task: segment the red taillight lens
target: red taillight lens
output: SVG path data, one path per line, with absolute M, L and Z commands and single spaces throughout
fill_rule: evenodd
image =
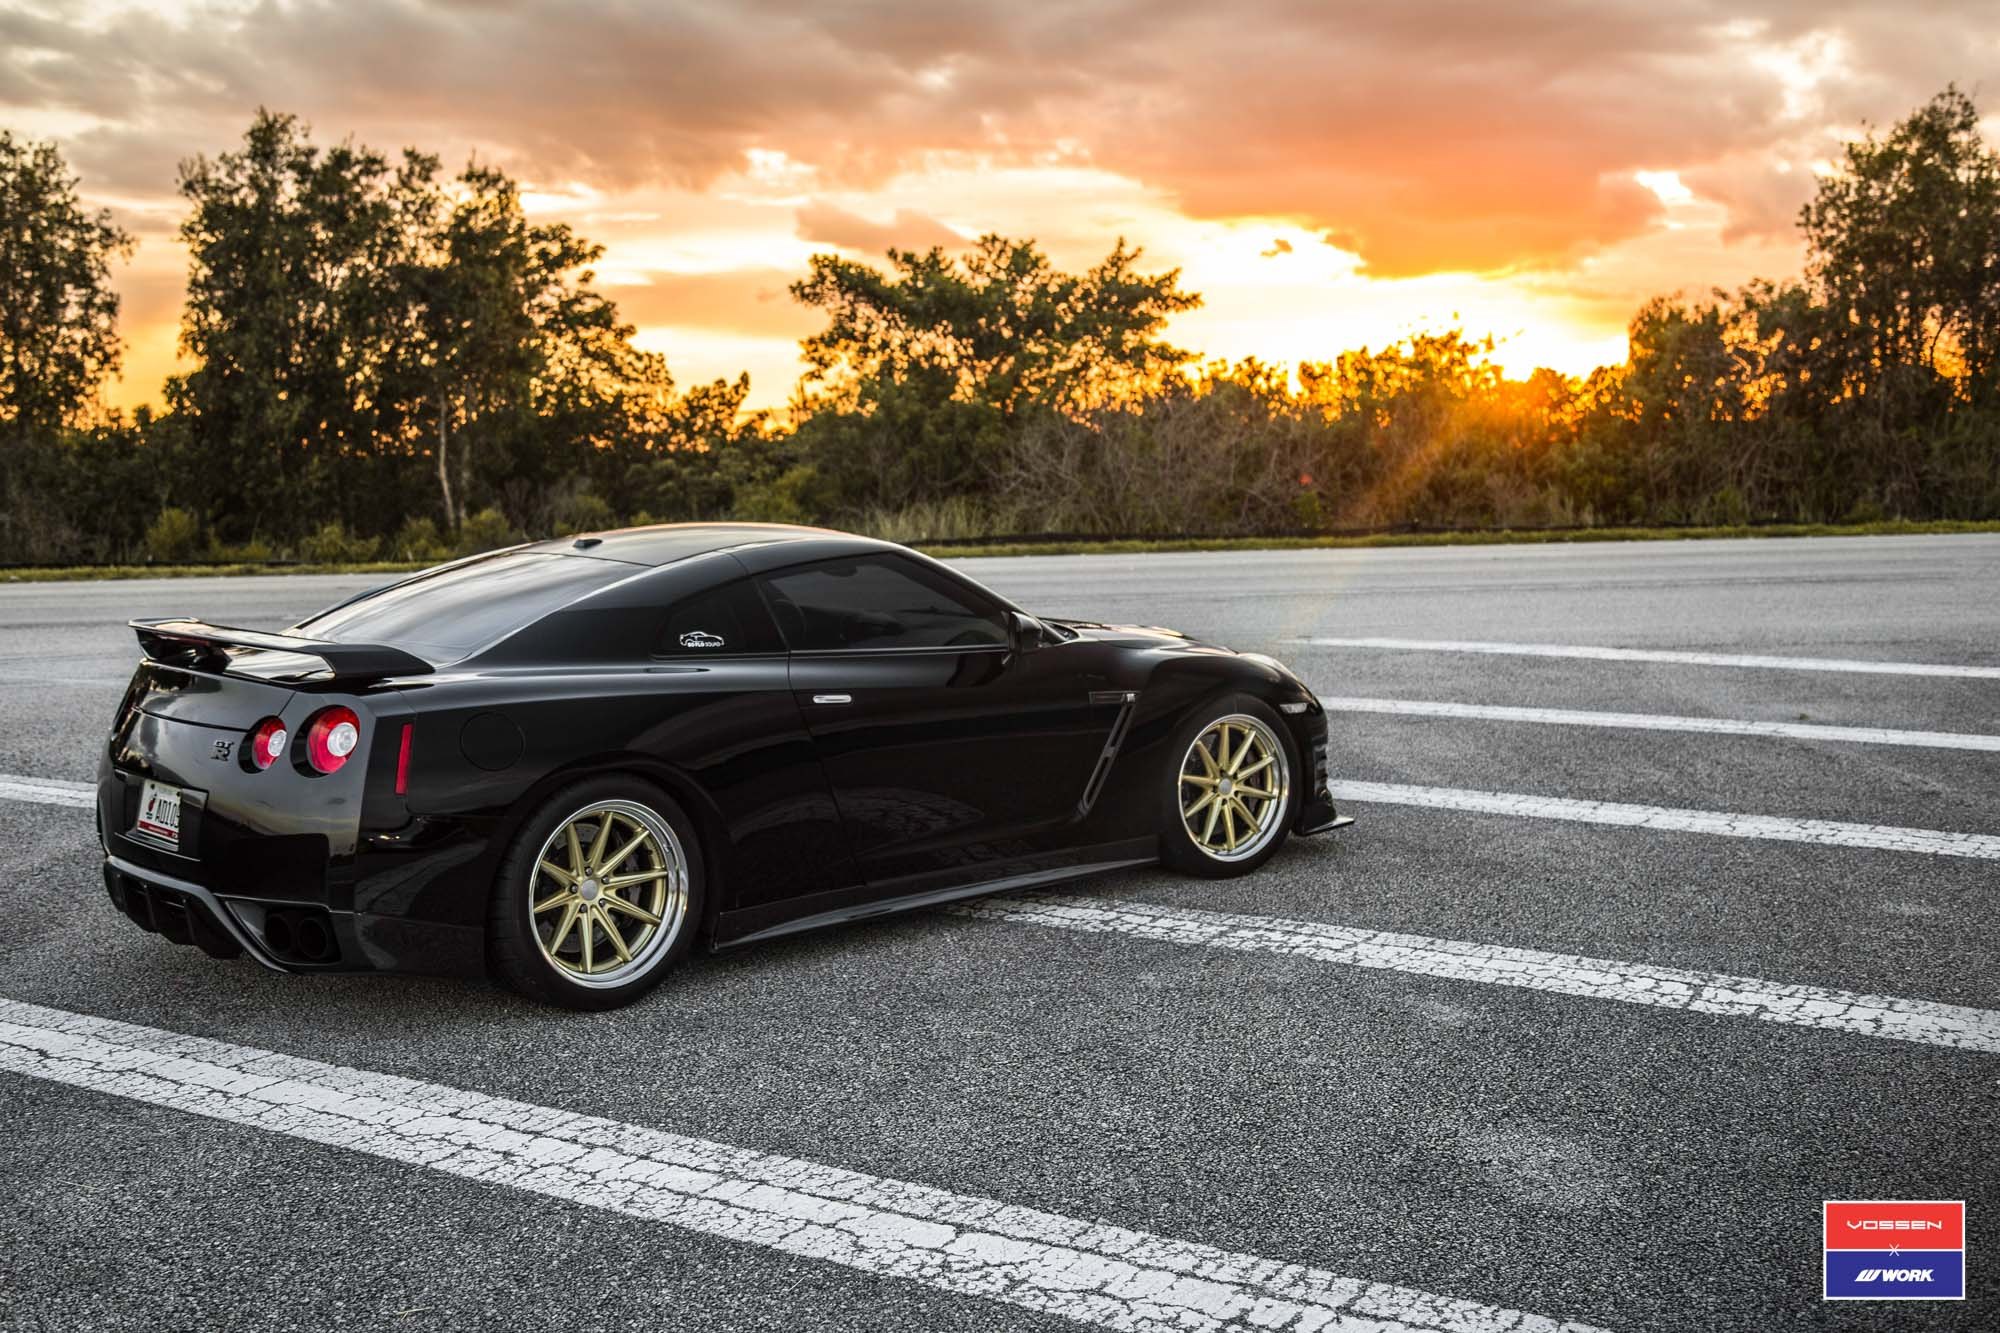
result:
M 259 722 L 251 731 L 244 759 L 248 767 L 255 771 L 265 771 L 282 755 L 289 740 L 289 734 L 283 722 L 274 716 Z
M 394 791 L 399 796 L 407 795 L 411 754 L 412 724 L 406 723 L 402 728 Z
M 359 743 L 359 719 L 353 711 L 343 706 L 336 706 L 322 710 L 310 719 L 306 734 L 306 758 L 313 769 L 322 774 L 330 774 L 342 767 Z

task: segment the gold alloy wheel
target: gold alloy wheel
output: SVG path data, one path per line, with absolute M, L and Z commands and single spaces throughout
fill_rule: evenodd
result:
M 1205 855 L 1220 861 L 1240 861 L 1256 854 L 1278 836 L 1289 787 L 1288 764 L 1283 744 L 1266 723 L 1251 715 L 1233 714 L 1216 719 L 1198 735 L 1184 757 L 1179 774 L 1179 810 L 1190 839 Z
M 686 858 L 674 830 L 657 812 L 639 802 L 604 799 L 572 813 L 545 841 L 537 858 L 530 886 L 532 927 L 542 955 L 570 981 L 596 988 L 617 986 L 647 972 L 678 935 L 688 910 Z

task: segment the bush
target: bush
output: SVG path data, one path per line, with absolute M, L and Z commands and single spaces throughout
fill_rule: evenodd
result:
M 206 558 L 211 562 L 229 564 L 264 564 L 272 562 L 276 557 L 270 545 L 261 539 L 254 538 L 243 543 L 231 544 L 219 542 L 211 535 Z
M 918 501 L 899 508 L 872 507 L 862 512 L 854 523 L 855 530 L 884 540 L 907 544 L 927 541 L 1010 535 L 1020 530 L 997 513 L 992 505 L 968 497 L 958 496 L 938 501 Z
M 147 530 L 145 544 L 149 560 L 162 563 L 184 563 L 195 559 L 200 549 L 200 530 L 198 521 L 193 513 L 182 507 L 169 507 L 162 510 Z
M 730 517 L 744 521 L 783 523 L 809 523 L 822 502 L 823 482 L 812 464 L 795 464 L 770 480 L 737 486 Z
M 586 490 L 581 490 L 570 494 L 557 504 L 555 514 L 555 534 L 560 536 L 609 528 L 615 525 L 616 519 L 610 505 L 600 497 Z
M 299 555 L 305 562 L 328 564 L 355 563 L 372 560 L 376 555 L 381 541 L 377 538 L 364 538 L 347 533 L 343 524 L 336 520 L 322 526 L 303 540 L 299 546 Z
M 390 554 L 395 560 L 430 563 L 444 560 L 449 554 L 449 548 L 441 536 L 435 522 L 427 517 L 413 517 L 405 520 L 391 541 Z
M 488 508 L 467 517 L 460 527 L 456 548 L 458 555 L 469 555 L 515 544 L 521 539 L 518 532 L 498 509 Z

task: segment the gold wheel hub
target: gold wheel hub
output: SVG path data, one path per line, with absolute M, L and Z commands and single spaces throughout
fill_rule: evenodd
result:
M 532 923 L 537 944 L 546 960 L 570 980 L 592 987 L 608 987 L 630 981 L 650 970 L 676 939 L 687 913 L 688 889 L 684 851 L 671 826 L 653 809 L 636 801 L 598 801 L 570 815 L 546 840 L 537 859 L 530 887 Z
M 1179 806 L 1187 834 L 1201 851 L 1216 860 L 1235 861 L 1255 855 L 1279 836 L 1289 788 L 1288 762 L 1281 741 L 1265 722 L 1251 715 L 1235 714 L 1216 719 L 1197 736 L 1184 757 L 1179 776 Z

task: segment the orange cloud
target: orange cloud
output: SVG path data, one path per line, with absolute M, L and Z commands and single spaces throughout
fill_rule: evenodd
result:
M 650 272 L 644 282 L 606 287 L 606 294 L 616 301 L 622 319 L 644 328 L 667 327 L 717 331 L 738 335 L 796 341 L 816 331 L 821 320 L 790 297 L 788 285 L 802 274 L 775 269 L 754 269 L 699 273 Z
M 897 210 L 891 220 L 881 224 L 822 201 L 798 210 L 797 233 L 804 241 L 881 254 L 892 248 L 921 252 L 937 246 L 954 251 L 964 246 L 968 238 L 925 214 L 905 209 Z
M 590 0 L 550 8 L 446 0 L 307 0 L 287 5 L 198 4 L 178 18 L 138 8 L 105 25 L 12 13 L 0 17 L 0 103 L 62 111 L 98 122 L 74 137 L 79 163 L 108 180 L 168 188 L 175 156 L 230 143 L 257 102 L 299 110 L 336 134 L 351 129 L 386 148 L 412 139 L 479 150 L 536 178 L 585 180 L 612 191 L 650 182 L 700 190 L 740 167 L 750 149 L 780 150 L 832 188 L 865 189 L 944 152 L 1022 163 L 1084 161 L 1164 190 L 1195 217 L 1280 217 L 1339 237 L 1377 274 L 1546 267 L 1644 230 L 1657 214 L 1631 173 L 1679 169 L 1690 182 L 1729 160 L 1773 152 L 1829 117 L 1893 118 L 1953 77 L 1972 84 L 2000 55 L 1990 4 L 1941 0 L 1916 8 L 1838 0 L 1614 0 L 1522 6 L 1455 0 L 1325 8 L 1272 0 L 1227 5 L 1096 0 L 1039 9 L 993 0 L 907 0 L 858 8 L 795 0 L 659 7 Z M 822 232 L 841 228 L 810 205 L 801 220 Z M 1749 211 L 1768 207 L 1749 189 L 1728 194 Z

